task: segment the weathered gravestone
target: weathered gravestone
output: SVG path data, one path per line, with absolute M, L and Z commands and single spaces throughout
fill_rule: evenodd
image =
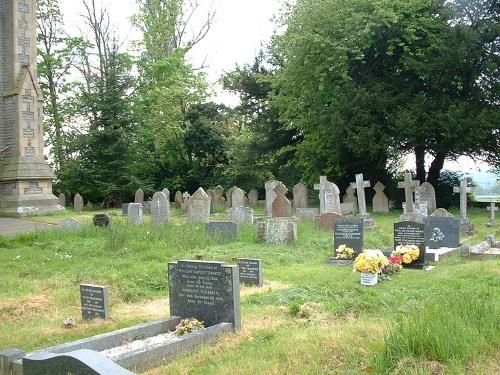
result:
M 174 198 L 174 200 L 176 208 L 180 209 L 183 201 L 182 193 L 180 191 L 176 191 Z
M 261 259 L 237 258 L 237 262 L 239 269 L 240 284 L 241 283 L 248 285 L 256 285 L 260 287 L 263 285 L 262 263 Z
M 231 196 L 231 206 L 229 206 L 233 208 L 238 207 L 243 207 L 245 204 L 245 195 L 244 191 L 236 186 L 235 185 L 232 189 Z
M 187 211 L 189 207 L 189 202 L 191 197 L 189 193 L 187 191 L 182 194 L 182 196 L 181 209 L 186 212 L 188 212 Z
M 430 216 L 437 217 L 452 217 L 454 216 L 445 209 L 443 208 L 439 208 L 435 210 Z
M 142 203 L 129 203 L 128 206 L 128 220 L 129 224 L 134 225 L 142 225 L 144 222 L 143 206 Z
M 210 198 L 200 186 L 197 191 L 189 198 L 187 213 L 187 223 L 208 223 L 210 215 Z
M 275 188 L 278 181 L 272 180 L 273 181 L 269 181 L 265 182 L 265 190 L 266 210 L 266 214 L 268 215 L 272 215 L 272 204 L 276 196 L 274 189 Z
M 166 196 L 163 192 L 156 192 L 153 196 L 151 203 L 151 208 L 152 222 L 155 224 L 162 224 L 168 222 L 170 214 L 170 206 Z
M 164 188 L 162 191 L 165 195 L 167 199 L 168 202 L 170 202 L 170 192 L 168 188 Z
M 149 215 L 151 214 L 151 201 L 145 201 L 142 203 L 143 207 L 143 213 Z
M 206 192 L 207 194 L 210 198 L 210 212 L 211 214 L 215 213 L 215 194 L 214 190 L 210 189 L 209 188 Z
M 287 189 L 284 184 L 278 181 L 275 185 L 274 191 L 275 197 L 271 206 L 272 217 L 292 217 L 292 210 L 290 201 L 286 197 Z
M 77 212 L 81 212 L 83 209 L 84 203 L 83 199 L 79 193 L 77 193 L 74 198 L 74 211 Z
M 188 260 L 180 260 L 176 262 L 168 262 L 170 315 L 185 318 L 193 317 L 204 322 L 207 327 L 224 322 L 233 324 L 234 330 L 239 330 L 241 326 L 240 293 L 239 272 L 237 265 L 229 265 L 222 262 L 215 262 Z
M 357 198 L 355 194 L 355 189 L 350 185 L 349 185 L 346 190 L 346 193 L 343 198 L 343 202 L 346 203 L 352 203 L 353 207 L 352 213 L 353 211 L 353 213 L 357 212 L 358 208 Z
M 474 226 L 470 221 L 467 215 L 467 193 L 471 193 L 475 190 L 471 187 L 468 187 L 468 183 L 466 178 L 463 178 L 460 182 L 460 186 L 453 188 L 454 193 L 460 193 L 460 202 L 461 228 L 461 232 L 469 235 L 473 235 L 475 231 Z
M 141 205 L 144 201 L 144 194 L 143 190 L 139 188 L 135 193 L 134 203 L 141 203 Z
M 317 228 L 321 229 L 332 232 L 334 228 L 334 223 L 338 220 L 343 218 L 343 216 L 339 214 L 335 213 L 325 213 L 317 216 L 316 216 L 315 220 L 315 224 Z
M 451 248 L 456 248 L 460 246 L 460 221 L 449 217 L 430 216 L 426 219 L 425 232 L 426 243 L 430 249 L 436 249 L 444 247 Z
M 88 200 L 86 207 L 89 208 L 93 208 L 93 203 L 89 201 Z
M 373 212 L 379 212 L 388 213 L 389 211 L 389 202 L 388 198 L 384 192 L 385 188 L 385 185 L 380 182 L 377 182 L 374 187 L 375 192 L 376 192 L 374 196 L 372 201 L 373 207 Z
M 426 254 L 425 231 L 425 224 L 412 221 L 401 221 L 403 222 L 394 223 L 394 250 L 398 246 L 403 244 L 416 245 L 420 249 L 419 257 L 410 264 L 404 267 L 411 268 L 422 269 L 426 266 L 425 259 Z
M 128 203 L 122 203 L 122 214 L 124 215 L 128 215 Z
M 370 215 L 367 211 L 366 206 L 365 191 L 363 190 L 367 187 L 370 187 L 370 181 L 363 181 L 363 174 L 355 174 L 356 182 L 351 183 L 350 187 L 353 189 L 356 189 L 358 202 L 359 213 L 359 217 L 363 220 L 363 224 L 365 228 L 369 229 L 374 227 L 374 223 L 370 216 Z
M 363 224 L 362 219 L 356 218 L 340 218 L 334 222 L 334 247 L 335 251 L 340 245 L 345 245 L 350 248 L 354 249 L 356 253 L 361 253 L 363 250 Z
M 490 210 L 490 217 L 489 226 L 496 226 L 496 211 L 498 211 L 498 206 L 497 208 L 495 202 L 490 202 L 490 206 L 486 208 L 489 212 Z
M 64 207 L 66 207 L 66 196 L 62 193 L 60 193 L 58 198 L 59 202 L 60 205 Z
M 417 188 L 415 194 L 417 203 L 422 202 L 427 202 L 427 211 L 430 213 L 434 212 L 437 208 L 435 190 L 433 186 L 428 182 L 424 182 Z
M 83 224 L 75 219 L 69 218 L 61 221 L 59 224 L 60 227 L 65 229 L 68 230 L 74 230 L 81 229 L 83 226 Z
M 418 211 L 415 207 L 413 196 L 414 191 L 420 184 L 420 182 L 412 180 L 412 176 L 411 173 L 405 173 L 405 178 L 403 182 L 399 182 L 398 185 L 399 188 L 405 188 L 405 209 L 404 213 L 400 217 L 400 221 L 411 221 L 422 222 L 424 218 L 424 215 Z
M 224 188 L 221 186 L 219 185 L 215 187 L 214 192 L 214 206 L 219 207 L 217 206 L 222 206 L 226 204 L 226 201 L 224 197 Z
M 257 206 L 258 202 L 258 192 L 254 189 L 253 189 L 249 191 L 248 196 L 249 205 L 251 208 L 255 208 Z
M 295 222 L 288 218 L 271 218 L 273 219 L 261 220 L 256 223 L 257 234 L 260 240 L 267 242 L 265 243 L 280 245 L 287 244 L 296 241 L 297 237 L 297 226 Z
M 97 318 L 107 320 L 110 318 L 109 307 L 109 289 L 107 286 L 103 286 L 88 284 L 80 284 L 81 307 L 82 311 L 82 316 L 84 320 L 89 320 Z
M 253 224 L 254 220 L 254 213 L 252 209 L 247 207 L 238 207 L 234 208 L 229 208 L 228 211 L 228 221 L 238 224 Z
M 93 223 L 95 226 L 104 227 L 111 227 L 112 225 L 112 219 L 111 215 L 107 214 L 97 214 L 93 216 Z
M 320 214 L 332 212 L 334 213 L 341 214 L 342 210 L 340 200 L 340 191 L 337 185 L 327 180 L 326 176 L 320 176 L 320 183 L 314 185 L 314 189 L 319 191 L 320 209 Z
M 315 221 L 315 217 L 319 215 L 319 208 L 296 208 L 296 213 L 298 217 L 301 221 Z
M 221 242 L 225 242 L 234 240 L 238 236 L 239 228 L 238 224 L 231 222 L 210 222 L 206 224 L 206 231 L 209 236 L 212 237 Z
M 354 204 L 351 202 L 342 202 L 341 205 L 341 214 L 344 215 L 352 214 L 356 212 Z
M 302 183 L 299 183 L 293 186 L 293 204 L 295 209 L 300 208 L 307 208 L 308 206 L 308 190 L 306 186 Z

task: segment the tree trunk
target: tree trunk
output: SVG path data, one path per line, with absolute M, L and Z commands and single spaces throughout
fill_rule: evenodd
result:
M 421 147 L 416 147 L 414 151 L 415 151 L 416 171 L 416 179 L 420 181 L 420 183 L 421 183 L 425 182 L 426 178 L 425 163 L 425 149 Z
M 435 187 L 437 187 L 439 176 L 440 178 L 440 173 L 444 165 L 444 163 L 446 155 L 445 153 L 437 153 L 435 157 L 430 166 L 427 181 Z

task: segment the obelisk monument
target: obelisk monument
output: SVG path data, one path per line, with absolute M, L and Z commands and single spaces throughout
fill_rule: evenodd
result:
M 22 215 L 50 212 L 64 209 L 52 193 L 52 182 L 55 176 L 51 168 L 43 158 L 43 132 L 42 121 L 43 117 L 42 96 L 37 78 L 36 0 L 0 0 L 0 166 L 0 215 Z

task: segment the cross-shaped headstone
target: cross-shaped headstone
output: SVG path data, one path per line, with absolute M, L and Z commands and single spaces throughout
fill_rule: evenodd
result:
M 460 186 L 458 187 L 454 187 L 453 190 L 454 193 L 460 193 L 460 209 L 461 219 L 466 219 L 467 217 L 467 193 L 471 193 L 475 190 L 471 187 L 468 187 L 467 179 L 463 178 L 460 182 Z
M 327 187 L 327 177 L 325 176 L 320 176 L 320 183 L 314 185 L 314 190 L 318 190 L 319 191 L 320 209 L 320 213 L 325 213 L 325 191 Z
M 356 182 L 352 182 L 350 185 L 351 188 L 357 190 L 357 194 L 358 204 L 360 214 L 366 214 L 366 202 L 364 188 L 366 187 L 370 187 L 370 181 L 363 181 L 363 174 L 355 174 Z
M 495 225 L 496 223 L 496 211 L 498 211 L 498 207 L 495 206 L 495 202 L 491 202 L 489 207 L 487 207 L 487 210 L 490 211 L 490 224 Z
M 410 214 L 414 213 L 414 209 L 413 192 L 420 184 L 421 183 L 417 180 L 412 180 L 412 176 L 411 173 L 405 173 L 405 178 L 403 182 L 399 182 L 398 184 L 398 188 L 404 188 L 405 190 L 406 212 Z

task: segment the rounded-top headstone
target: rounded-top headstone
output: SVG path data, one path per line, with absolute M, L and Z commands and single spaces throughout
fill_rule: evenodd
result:
M 168 222 L 169 216 L 170 216 L 169 203 L 166 196 L 164 192 L 156 192 L 153 196 L 151 203 L 151 208 L 152 222 L 155 224 L 160 224 Z
M 232 189 L 231 202 L 231 207 L 234 208 L 239 207 L 243 207 L 245 204 L 245 194 L 243 190 L 237 187 L 233 187 Z
M 134 202 L 137 203 L 143 203 L 144 201 L 144 194 L 143 190 L 139 188 L 135 193 L 135 197 Z
M 75 212 L 81 212 L 83 209 L 84 203 L 83 199 L 79 193 L 77 193 L 74 198 L 74 208 Z

